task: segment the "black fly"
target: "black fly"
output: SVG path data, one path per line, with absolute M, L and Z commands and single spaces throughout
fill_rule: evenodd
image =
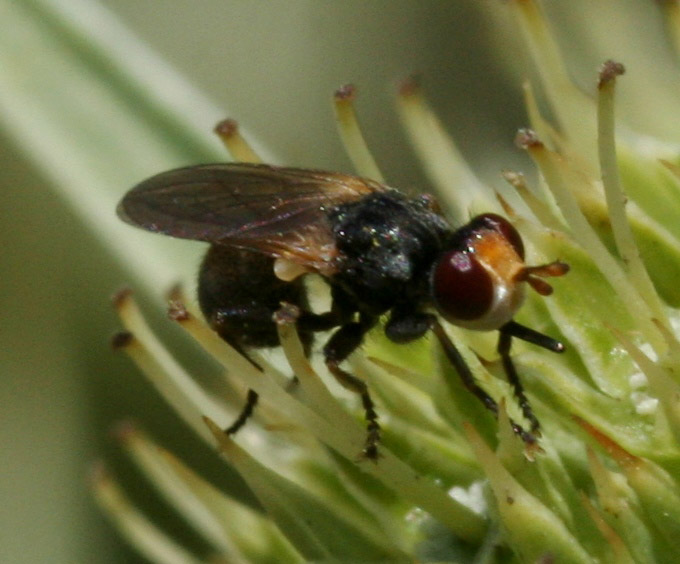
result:
M 558 353 L 564 350 L 562 343 L 519 324 L 512 319 L 524 300 L 525 282 L 545 296 L 553 290 L 542 278 L 566 274 L 568 265 L 558 262 L 537 266 L 525 266 L 522 238 L 509 222 L 496 214 L 479 215 L 458 229 L 453 229 L 441 214 L 434 199 L 428 195 L 409 197 L 378 182 L 338 173 L 250 164 L 213 164 L 188 167 L 159 174 L 134 187 L 119 204 L 118 213 L 124 221 L 153 232 L 212 243 L 200 270 L 198 289 L 200 307 L 216 333 L 246 356 L 248 347 L 275 347 L 279 342 L 272 316 L 284 301 L 300 308 L 297 328 L 308 353 L 315 332 L 335 329 L 322 350 L 327 368 L 343 386 L 361 395 L 367 421 L 366 458 L 377 459 L 381 428 L 367 385 L 340 366 L 362 343 L 365 335 L 386 313 L 385 334 L 395 343 L 407 343 L 432 331 L 466 386 L 492 413 L 498 413 L 498 403 L 475 382 L 472 373 L 438 319 L 472 330 L 499 330 L 498 353 L 530 430 L 512 422 L 515 432 L 530 445 L 539 433 L 539 425 L 524 392 L 509 354 L 513 336 Z M 308 272 L 320 274 L 330 286 L 332 304 L 329 312 L 317 313 L 310 311 L 301 275 Z M 245 410 L 227 432 L 232 433 L 243 425 L 256 403 L 257 395 L 251 390 Z

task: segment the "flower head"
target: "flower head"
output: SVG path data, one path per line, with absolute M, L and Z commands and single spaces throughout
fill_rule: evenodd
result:
M 252 351 L 250 361 L 218 337 L 194 307 L 194 298 L 175 288 L 169 295 L 171 317 L 223 370 L 223 378 L 209 384 L 179 363 L 146 321 L 129 290 L 114 299 L 125 330 L 114 338 L 114 347 L 126 351 L 201 440 L 214 447 L 242 477 L 258 504 L 240 502 L 203 479 L 190 460 L 180 460 L 130 423 L 117 428 L 116 437 L 153 484 L 205 542 L 217 560 L 254 561 L 438 562 L 443 561 L 672 562 L 680 526 L 680 403 L 678 313 L 680 146 L 621 125 L 614 118 L 617 86 L 633 80 L 618 61 L 605 61 L 586 95 L 570 80 L 548 22 L 534 0 L 507 2 L 529 47 L 541 84 L 524 83 L 529 128 L 519 130 L 515 144 L 532 159 L 537 172 L 503 171 L 507 184 L 494 188 L 481 181 L 461 156 L 414 79 L 403 83 L 396 100 L 399 114 L 440 202 L 456 225 L 466 222 L 472 213 L 503 213 L 522 234 L 532 265 L 562 261 L 571 267 L 569 275 L 555 280 L 552 296 L 529 296 L 517 320 L 566 343 L 566 352 L 559 356 L 522 342 L 512 348 L 512 356 L 528 399 L 543 427 L 538 449 L 529 451 L 513 430 L 512 421 L 525 422 L 527 414 L 515 400 L 493 333 L 477 333 L 450 326 L 442 330 L 455 342 L 473 377 L 497 403 L 497 418 L 470 394 L 436 339 L 427 337 L 409 345 L 395 345 L 377 328 L 368 335 L 361 351 L 350 359 L 351 372 L 366 382 L 374 397 L 382 431 L 381 455 L 374 463 L 359 456 L 366 439 L 361 402 L 330 379 L 316 355 L 307 358 L 292 316 L 277 317 L 281 350 L 270 355 Z M 91 476 L 96 498 L 126 537 L 153 561 L 194 562 L 200 557 L 166 534 L 130 502 L 111 473 L 99 464 Z M 355 89 L 343 86 L 334 97 L 341 137 L 358 174 L 382 182 L 381 172 L 364 139 L 353 108 Z M 261 160 L 231 120 L 216 129 L 235 161 L 254 162 Z M 254 414 L 234 438 L 222 432 L 240 411 L 247 389 L 256 391 L 260 399 Z M 281 277 L 298 275 L 294 266 L 283 261 L 276 265 Z M 677 27 L 677 3 L 663 3 L 670 22 Z M 311 291 L 315 300 L 328 300 L 324 287 Z M 661 113 L 675 111 L 659 95 Z M 144 260 L 136 260 L 143 279 Z

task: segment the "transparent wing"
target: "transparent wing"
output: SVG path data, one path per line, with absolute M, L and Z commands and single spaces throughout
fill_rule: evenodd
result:
M 390 190 L 378 182 L 339 173 L 251 164 L 230 163 L 193 166 L 162 173 L 142 182 L 125 195 L 118 208 L 118 215 L 128 223 L 151 231 L 168 235 L 249 249 L 284 258 L 321 272 L 327 270 L 335 255 L 336 249 L 327 210 L 339 204 L 357 200 L 371 192 Z

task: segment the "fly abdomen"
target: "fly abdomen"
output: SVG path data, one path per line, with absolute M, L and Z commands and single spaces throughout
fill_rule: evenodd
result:
M 277 330 L 272 316 L 280 307 L 281 302 L 291 303 L 304 310 L 308 309 L 306 291 L 301 277 L 286 283 L 275 276 L 273 265 L 274 259 L 264 254 L 221 245 L 212 245 L 205 257 L 200 269 L 198 289 L 199 304 L 204 315 L 213 328 L 223 339 L 242 352 L 249 348 L 274 347 L 279 345 Z M 300 336 L 307 350 L 311 344 L 312 334 L 303 332 Z

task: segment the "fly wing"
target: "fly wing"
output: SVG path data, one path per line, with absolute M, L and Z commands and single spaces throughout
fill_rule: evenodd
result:
M 336 252 L 332 229 L 327 211 L 339 204 L 357 200 L 372 192 L 389 190 L 384 185 L 373 181 L 339 173 L 251 164 L 211 164 L 183 168 L 159 174 L 141 183 L 127 193 L 119 205 L 118 214 L 126 222 L 148 230 L 172 236 L 244 248 L 287 259 L 322 273 L 330 273 Z

